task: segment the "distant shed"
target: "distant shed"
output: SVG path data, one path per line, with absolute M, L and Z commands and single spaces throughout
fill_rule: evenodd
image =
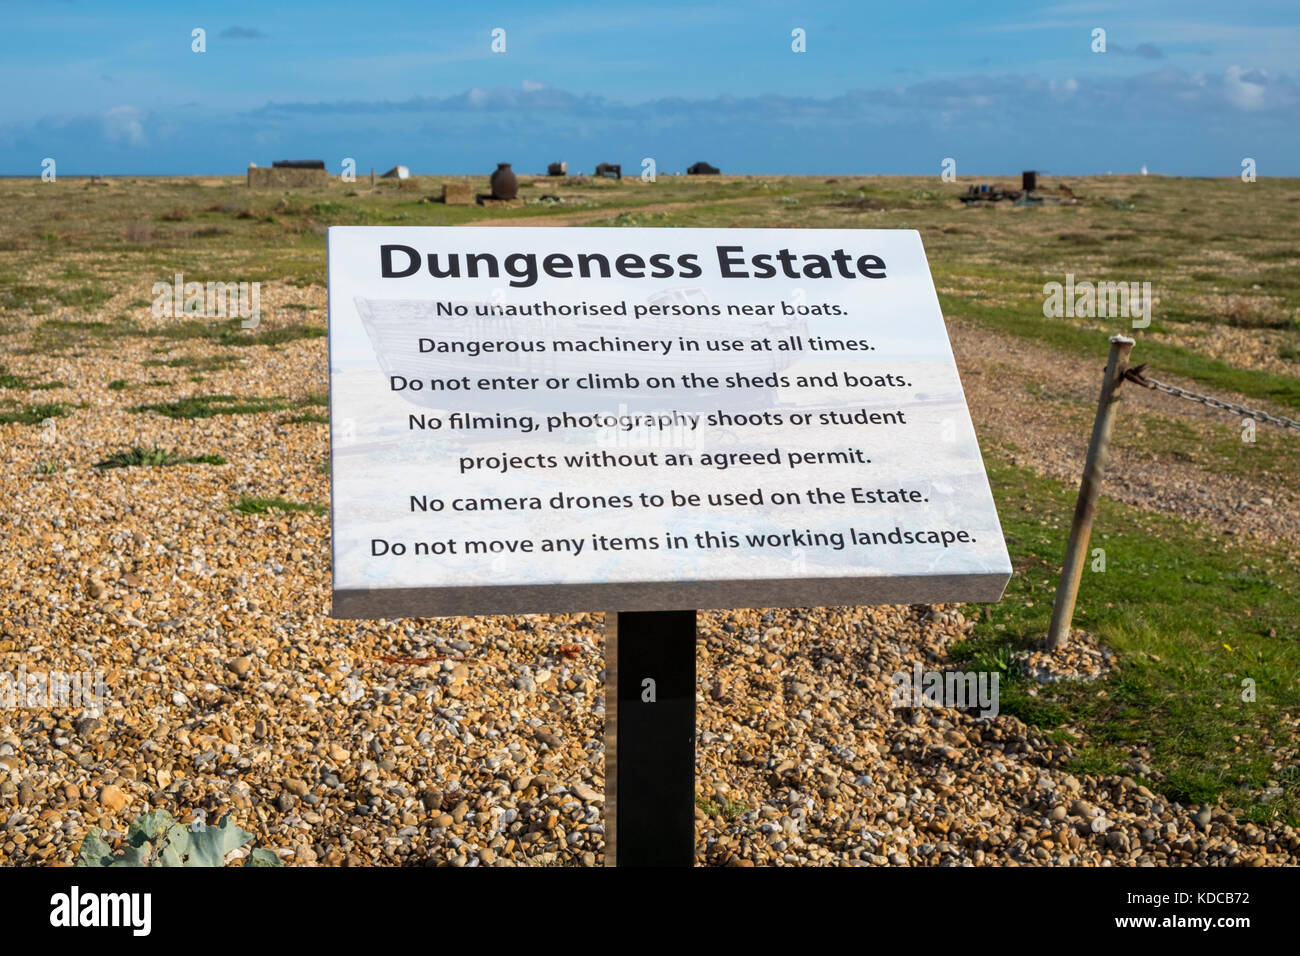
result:
M 247 185 L 251 188 L 305 188 L 324 185 L 330 178 L 323 160 L 276 160 L 271 167 L 261 167 L 250 165 L 247 175 Z

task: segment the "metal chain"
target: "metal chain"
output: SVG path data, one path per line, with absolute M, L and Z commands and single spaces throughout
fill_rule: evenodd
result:
M 1240 414 L 1258 421 L 1267 422 L 1287 428 L 1300 429 L 1300 421 L 1272 415 L 1263 411 L 1249 409 L 1242 405 L 1209 396 L 1191 392 L 1182 388 L 1152 379 L 1143 374 L 1147 366 L 1143 365 L 1125 370 L 1124 378 L 1138 385 L 1219 409 Z

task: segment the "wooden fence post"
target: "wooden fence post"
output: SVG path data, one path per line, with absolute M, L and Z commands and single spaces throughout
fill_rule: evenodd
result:
M 1056 593 L 1052 618 L 1047 637 L 1047 647 L 1054 651 L 1068 639 L 1083 567 L 1087 557 L 1090 534 L 1105 467 L 1119 392 L 1128 366 L 1128 356 L 1136 340 L 1121 335 L 1110 337 L 1110 350 L 1094 425 L 1092 432 L 1063 566 Z

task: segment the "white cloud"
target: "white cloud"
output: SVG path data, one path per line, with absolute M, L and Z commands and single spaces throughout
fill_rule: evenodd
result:
M 1265 91 L 1265 76 L 1258 72 L 1243 71 L 1241 67 L 1234 65 L 1227 69 L 1224 76 L 1224 85 L 1225 93 L 1230 102 L 1244 110 L 1257 110 L 1263 108 Z
M 541 82 L 529 79 L 525 79 L 522 83 L 522 89 L 526 92 L 536 92 L 545 88 L 545 84 Z
M 1074 76 L 1059 79 L 1030 74 L 955 77 L 867 90 L 854 90 L 823 98 L 769 94 L 755 97 L 669 98 L 633 104 L 593 95 L 578 95 L 538 83 L 535 88 L 472 88 L 461 94 L 442 97 L 415 96 L 405 100 L 271 103 L 247 115 L 255 117 L 317 114 L 338 119 L 345 115 L 424 114 L 441 116 L 526 113 L 536 122 L 544 115 L 563 125 L 597 119 L 604 123 L 677 125 L 697 121 L 713 124 L 854 124 L 895 121 L 902 115 L 918 126 L 944 112 L 970 111 L 975 120 L 998 114 L 1018 118 L 1016 128 L 1032 128 L 1045 98 L 1086 103 L 1096 112 L 1141 110 L 1146 124 L 1159 118 L 1187 126 L 1217 114 L 1248 113 L 1292 120 L 1300 110 L 1300 86 L 1291 77 L 1254 67 L 1237 67 L 1218 73 L 1201 71 L 1190 74 L 1170 65 L 1159 70 L 1120 77 Z
M 147 145 L 140 110 L 132 106 L 116 106 L 107 110 L 103 117 L 104 134 L 110 142 L 124 142 L 131 146 L 137 147 Z

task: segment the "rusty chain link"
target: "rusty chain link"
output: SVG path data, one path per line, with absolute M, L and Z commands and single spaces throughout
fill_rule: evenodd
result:
M 1249 409 L 1239 404 L 1200 394 L 1150 378 L 1143 374 L 1148 365 L 1144 364 L 1125 371 L 1124 378 L 1137 385 L 1159 391 L 1215 408 L 1240 414 L 1258 421 L 1268 422 L 1282 427 L 1300 430 L 1300 421 L 1272 415 L 1263 411 Z

